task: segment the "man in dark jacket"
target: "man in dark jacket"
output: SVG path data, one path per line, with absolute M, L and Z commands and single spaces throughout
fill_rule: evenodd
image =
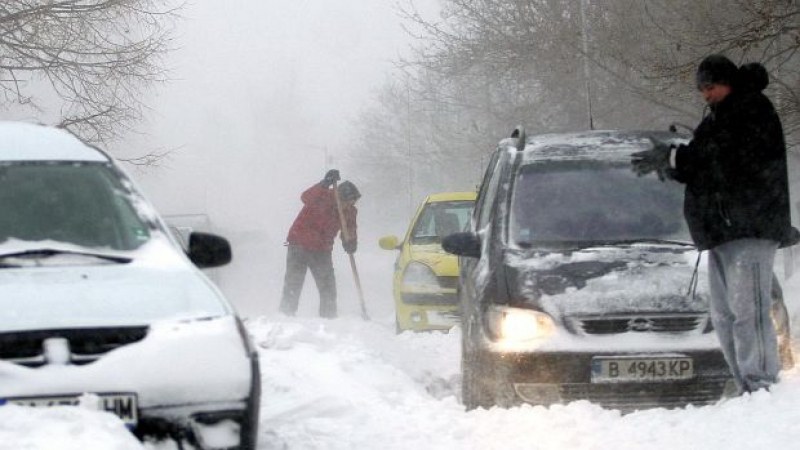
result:
M 709 250 L 710 312 L 727 362 L 741 392 L 749 392 L 768 387 L 777 380 L 779 365 L 776 334 L 770 315 L 774 257 L 778 247 L 795 244 L 797 231 L 791 227 L 786 148 L 781 122 L 772 104 L 762 92 L 769 82 L 767 71 L 757 62 L 738 67 L 723 55 L 710 55 L 700 63 L 696 76 L 697 86 L 711 110 L 698 126 L 690 143 L 673 149 L 656 143 L 654 149 L 633 154 L 633 168 L 640 176 L 655 170 L 685 184 L 684 214 L 694 241 L 700 250 Z
M 323 180 L 304 191 L 301 197 L 304 206 L 290 228 L 287 239 L 287 262 L 280 311 L 288 315 L 294 315 L 297 311 L 299 299 L 307 270 L 311 271 L 320 295 L 319 316 L 333 319 L 337 314 L 335 277 L 332 261 L 332 250 L 335 236 L 340 232 L 341 225 L 333 187 L 340 178 L 338 170 L 332 169 L 327 172 Z M 353 183 L 344 180 L 337 188 L 343 214 L 348 231 L 349 240 L 345 240 L 342 234 L 342 246 L 347 253 L 355 253 L 357 246 L 357 228 L 356 224 L 357 210 L 354 205 L 360 197 L 360 193 Z

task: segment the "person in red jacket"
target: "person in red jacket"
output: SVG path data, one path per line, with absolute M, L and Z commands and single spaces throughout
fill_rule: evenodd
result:
M 331 169 L 326 174 L 322 181 L 308 188 L 301 196 L 303 207 L 290 228 L 287 239 L 287 260 L 280 312 L 290 316 L 296 313 L 307 270 L 311 271 L 320 295 L 319 316 L 326 318 L 334 318 L 337 314 L 336 298 L 337 294 L 332 258 L 332 251 L 335 237 L 342 230 L 333 187 L 340 179 L 339 170 Z M 361 195 L 355 185 L 348 181 L 343 181 L 337 188 L 346 225 L 348 229 L 349 240 L 341 236 L 342 246 L 347 253 L 352 254 L 357 250 L 357 228 L 356 224 L 357 210 L 354 205 Z

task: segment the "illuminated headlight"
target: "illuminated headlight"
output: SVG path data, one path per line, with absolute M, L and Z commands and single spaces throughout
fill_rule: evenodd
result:
M 407 287 L 434 289 L 439 287 L 438 279 L 432 269 L 426 265 L 418 262 L 412 261 L 406 267 L 403 274 L 402 284 Z
M 496 340 L 512 343 L 523 343 L 542 340 L 551 337 L 555 332 L 555 326 L 551 317 L 544 313 L 527 309 L 495 306 L 487 309 L 487 324 L 491 335 Z

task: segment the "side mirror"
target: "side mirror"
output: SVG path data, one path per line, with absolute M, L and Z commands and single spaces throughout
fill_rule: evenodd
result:
M 379 245 L 381 249 L 388 250 L 395 250 L 399 249 L 400 245 L 399 239 L 393 235 L 389 235 L 379 238 Z
M 481 252 L 480 245 L 481 247 L 480 241 L 476 233 L 468 231 L 466 232 L 459 232 L 451 234 L 443 238 L 442 243 L 442 247 L 446 252 L 460 256 L 476 258 L 479 258 Z
M 208 233 L 196 232 L 192 232 L 189 236 L 188 255 L 189 259 L 199 268 L 208 268 L 221 266 L 229 263 L 232 259 L 232 251 L 229 242 L 224 238 L 220 236 Z

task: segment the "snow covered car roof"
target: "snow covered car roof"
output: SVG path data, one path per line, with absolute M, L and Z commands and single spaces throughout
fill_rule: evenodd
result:
M 677 144 L 686 142 L 689 138 L 677 133 L 666 131 L 622 131 L 601 130 L 581 132 L 556 134 L 546 134 L 530 136 L 526 139 L 525 152 L 526 150 L 525 162 L 539 161 L 543 160 L 552 161 L 561 159 L 566 160 L 616 160 L 629 162 L 631 153 L 652 148 L 652 140 L 657 140 L 669 144 Z
M 73 161 L 96 162 L 107 162 L 111 159 L 100 150 L 87 144 L 68 131 L 43 125 L 19 122 L 0 121 L 0 161 Z

